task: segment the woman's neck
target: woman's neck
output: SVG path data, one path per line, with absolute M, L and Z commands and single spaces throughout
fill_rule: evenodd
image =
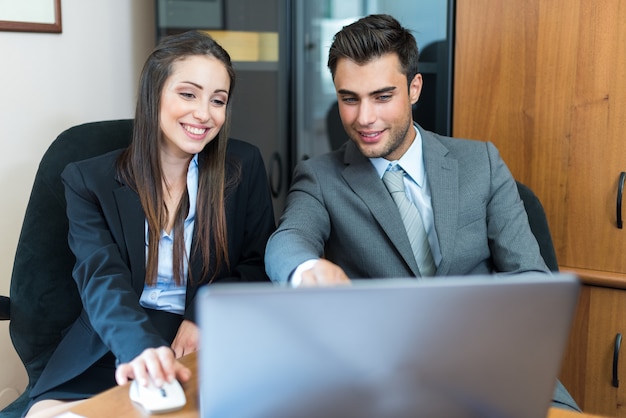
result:
M 170 233 L 174 225 L 177 210 L 181 199 L 187 188 L 187 175 L 190 161 L 194 157 L 184 158 L 177 158 L 167 155 L 163 155 L 161 163 L 163 178 L 163 190 L 164 202 L 168 211 L 168 219 L 165 229 L 167 233 Z

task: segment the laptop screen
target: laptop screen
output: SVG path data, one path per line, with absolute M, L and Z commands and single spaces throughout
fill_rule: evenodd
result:
M 216 285 L 203 288 L 197 299 L 201 337 L 199 357 L 199 392 L 202 417 L 439 417 L 454 418 L 477 417 L 543 417 L 549 407 L 573 315 L 576 307 L 579 284 L 575 276 L 567 275 L 526 274 L 519 276 L 479 276 L 455 277 L 433 280 L 395 279 L 353 281 L 351 286 L 294 289 L 268 283 Z

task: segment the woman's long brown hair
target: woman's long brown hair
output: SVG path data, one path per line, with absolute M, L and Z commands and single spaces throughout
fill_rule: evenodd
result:
M 117 163 L 118 178 L 138 193 L 148 224 L 148 252 L 145 282 L 150 285 L 156 284 L 158 264 L 158 245 L 161 232 L 167 223 L 168 215 L 163 194 L 163 178 L 160 157 L 162 138 L 159 119 L 162 89 L 171 73 L 174 63 L 187 57 L 200 55 L 215 57 L 225 65 L 230 78 L 229 98 L 234 90 L 235 76 L 229 54 L 207 34 L 196 30 L 164 38 L 147 59 L 140 77 L 132 140 L 129 146 L 120 156 Z M 231 103 L 229 99 L 226 110 L 226 119 L 217 137 L 208 143 L 199 155 L 199 179 L 195 221 L 194 248 L 201 253 L 203 261 L 202 278 L 198 281 L 213 280 L 224 262 L 229 267 L 225 204 L 225 190 L 237 180 L 236 175 L 226 177 L 226 150 L 229 131 Z M 184 261 L 189 259 L 185 249 L 184 236 L 184 221 L 189 211 L 189 196 L 185 191 L 176 211 L 173 231 L 174 235 L 173 272 L 175 282 L 179 285 L 184 282 Z M 189 268 L 189 280 L 195 280 L 191 276 Z

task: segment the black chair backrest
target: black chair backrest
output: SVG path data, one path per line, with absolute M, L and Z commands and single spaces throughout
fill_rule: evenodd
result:
M 0 296 L 0 320 L 8 320 L 10 317 L 10 300 L 8 297 L 4 296 Z
M 326 118 L 326 126 L 329 143 L 331 150 L 337 149 L 344 143 L 349 140 L 349 138 L 343 126 L 339 112 L 338 103 L 336 100 L 327 111 Z
M 555 272 L 559 270 L 556 254 L 551 236 L 547 219 L 544 209 L 540 201 L 533 191 L 527 186 L 518 181 L 517 184 L 519 195 L 524 204 L 528 217 L 531 230 L 539 245 L 541 254 L 546 264 L 551 271 Z
M 72 275 L 75 259 L 67 244 L 68 227 L 64 189 L 60 176 L 67 163 L 85 159 L 127 146 L 132 136 L 132 119 L 88 123 L 73 127 L 60 134 L 52 143 L 42 158 L 34 182 L 18 242 L 10 284 L 10 318 L 9 329 L 12 342 L 27 371 L 29 382 L 25 395 L 39 377 L 51 354 L 60 341 L 62 331 L 76 319 L 81 309 L 81 302 Z

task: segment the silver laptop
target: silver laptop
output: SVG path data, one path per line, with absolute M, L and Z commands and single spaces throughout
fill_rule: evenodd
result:
M 402 279 L 364 280 L 343 287 L 294 289 L 270 284 L 207 286 L 196 296 L 202 342 L 199 354 L 199 391 L 201 416 L 225 418 L 339 417 L 378 418 L 413 417 L 443 418 L 496 417 L 521 418 L 545 417 L 550 404 L 577 301 L 579 286 L 577 278 L 570 275 L 527 274 L 513 277 L 475 276 L 429 280 Z

